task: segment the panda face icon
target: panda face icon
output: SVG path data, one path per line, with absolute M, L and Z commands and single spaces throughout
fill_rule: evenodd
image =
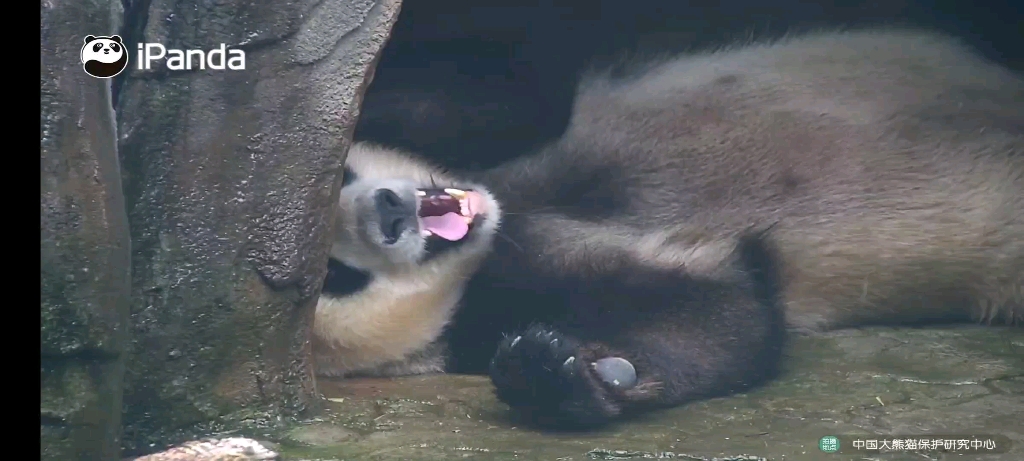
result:
M 111 78 L 121 73 L 127 67 L 128 56 L 121 37 L 117 35 L 107 37 L 90 35 L 85 38 L 81 53 L 81 58 L 86 74 L 98 78 Z

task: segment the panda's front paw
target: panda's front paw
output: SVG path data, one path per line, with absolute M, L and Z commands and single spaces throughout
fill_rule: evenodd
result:
M 620 408 L 610 388 L 596 375 L 592 357 L 582 349 L 577 341 L 543 325 L 533 325 L 525 331 L 507 336 L 500 344 L 490 366 L 490 375 L 498 397 L 521 415 L 538 424 L 549 426 L 593 426 L 605 423 L 619 414 Z

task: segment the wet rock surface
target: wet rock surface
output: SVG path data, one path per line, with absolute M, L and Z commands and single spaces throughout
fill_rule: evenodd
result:
M 101 35 L 116 32 L 121 5 L 119 1 L 73 2 L 42 1 L 41 8 L 41 300 L 41 458 L 57 460 L 80 459 L 115 459 L 118 451 L 120 427 L 122 377 L 124 372 L 130 288 L 130 242 L 119 173 L 114 115 L 109 81 L 90 77 L 84 71 L 79 57 L 86 33 Z
M 327 414 L 294 430 L 281 441 L 280 452 L 284 460 L 425 460 L 452 459 L 508 460 L 677 459 L 689 460 L 791 460 L 872 459 L 900 461 L 970 459 L 1017 461 L 1024 458 L 1024 329 L 969 327 L 914 329 L 879 328 L 842 331 L 820 336 L 796 338 L 788 351 L 786 372 L 770 385 L 747 394 L 701 402 L 652 414 L 593 433 L 543 433 L 516 425 L 494 395 L 486 377 L 448 375 L 382 380 L 319 381 L 321 390 L 330 400 Z M 995 438 L 1003 452 L 970 457 L 949 453 L 864 453 L 859 456 L 823 453 L 818 447 L 822 436 L 838 436 L 844 453 L 849 453 L 854 436 L 864 436 L 863 440 L 934 435 Z
M 243 50 L 245 55 L 244 69 L 204 68 L 194 61 L 191 69 L 173 69 L 169 59 L 155 60 L 140 70 L 136 61 L 117 89 L 116 107 L 125 196 L 133 246 L 132 341 L 125 380 L 124 456 L 138 456 L 245 422 L 265 427 L 307 414 L 319 404 L 309 361 L 308 342 L 318 288 L 325 274 L 328 245 L 342 169 L 362 95 L 371 78 L 373 66 L 398 13 L 400 0 L 326 0 L 182 2 L 154 0 L 127 2 L 126 47 L 134 52 L 138 43 L 159 43 L 169 50 Z

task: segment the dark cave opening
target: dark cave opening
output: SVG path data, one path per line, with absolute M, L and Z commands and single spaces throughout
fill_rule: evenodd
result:
M 765 39 L 809 29 L 879 25 L 909 25 L 940 30 L 960 37 L 991 59 L 1002 62 L 1019 71 L 1024 67 L 1021 12 L 1008 1 L 977 3 L 958 1 L 914 0 L 873 1 L 841 1 L 815 4 L 794 0 L 783 0 L 767 4 L 750 0 L 701 1 L 643 0 L 634 2 L 573 0 L 532 2 L 521 0 L 504 0 L 484 5 L 463 0 L 406 0 L 368 92 L 354 137 L 411 150 L 449 167 L 473 170 L 494 166 L 558 136 L 567 124 L 578 74 L 585 69 L 613 64 L 629 57 L 664 54 L 717 46 L 754 39 Z

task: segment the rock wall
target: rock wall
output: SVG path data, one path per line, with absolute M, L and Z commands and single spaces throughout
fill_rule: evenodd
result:
M 320 401 L 311 367 L 308 340 L 316 298 L 324 273 L 341 172 L 364 91 L 400 8 L 400 0 L 343 0 L 266 2 L 235 0 L 215 2 L 131 1 L 71 3 L 51 0 L 42 2 L 42 262 L 43 452 L 45 459 L 117 459 L 118 444 L 127 456 L 149 452 L 237 424 L 263 425 L 316 410 Z M 78 56 L 85 36 L 121 32 L 129 55 L 128 70 L 114 79 L 96 79 L 85 74 Z M 169 50 L 242 50 L 245 69 L 200 68 L 195 52 L 192 69 L 176 69 L 168 59 L 139 60 L 138 45 L 158 43 Z
M 116 459 L 118 453 L 122 382 L 127 341 L 130 285 L 130 240 L 119 171 L 114 112 L 111 105 L 110 80 L 87 76 L 78 57 L 86 35 L 114 34 L 120 26 L 121 6 L 118 1 L 72 2 L 42 1 L 41 6 L 41 316 L 41 457 L 55 460 Z
M 134 68 L 119 90 L 117 108 L 127 207 L 133 240 L 132 345 L 125 390 L 125 448 L 131 452 L 196 437 L 212 428 L 206 423 L 220 419 L 269 422 L 280 416 L 298 415 L 318 405 L 308 350 L 315 298 L 325 273 L 330 230 L 344 162 L 363 91 L 400 7 L 398 0 L 254 1 L 228 1 L 199 4 L 153 0 L 144 11 L 147 21 L 139 36 L 127 38 L 131 42 L 161 43 L 166 49 L 211 50 L 222 45 L 245 52 L 245 70 L 172 70 L 158 60 L 147 70 Z M 129 19 L 139 23 L 143 11 L 129 11 Z

